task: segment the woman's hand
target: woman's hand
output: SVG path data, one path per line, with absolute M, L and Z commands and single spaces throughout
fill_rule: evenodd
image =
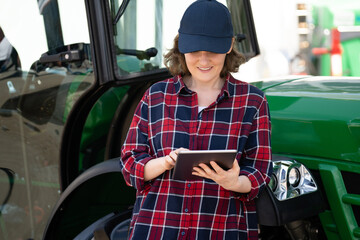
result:
M 177 158 L 179 152 L 182 151 L 189 150 L 184 148 L 180 148 L 170 152 L 169 155 L 166 156 L 162 159 L 164 160 L 163 165 L 166 171 L 167 170 L 171 170 L 175 165 Z
M 151 160 L 145 164 L 144 169 L 144 179 L 145 181 L 149 181 L 157 177 L 163 173 L 168 170 L 171 170 L 175 165 L 177 158 L 179 152 L 182 151 L 189 150 L 184 148 L 180 148 L 170 152 L 169 155 Z
M 211 179 L 217 183 L 222 187 L 228 190 L 238 192 L 245 193 L 251 191 L 251 183 L 248 177 L 243 175 L 239 176 L 240 171 L 240 167 L 237 160 L 235 158 L 232 168 L 226 171 L 213 161 L 209 162 L 213 169 L 205 164 L 201 163 L 198 167 L 194 167 L 193 170 L 194 170 L 193 175 L 194 175 Z

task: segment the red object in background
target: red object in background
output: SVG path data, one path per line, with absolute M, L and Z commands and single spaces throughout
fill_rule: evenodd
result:
M 326 48 L 312 48 L 312 54 L 316 56 L 326 54 L 330 53 L 328 52 L 330 51 Z
M 330 53 L 333 54 L 342 54 L 341 42 L 340 37 L 340 33 L 338 29 L 337 28 L 333 28 L 331 33 L 332 39 L 332 44 Z
M 332 44 L 330 53 L 331 55 L 331 75 L 334 76 L 342 76 L 342 49 L 341 44 L 340 33 L 337 28 L 333 28 L 335 29 L 332 29 Z
M 312 49 L 312 53 L 316 56 L 322 55 L 325 54 L 330 54 L 331 60 L 331 75 L 334 76 L 342 76 L 342 51 L 340 33 L 338 29 L 334 27 L 331 32 L 331 49 L 323 48 L 314 48 Z

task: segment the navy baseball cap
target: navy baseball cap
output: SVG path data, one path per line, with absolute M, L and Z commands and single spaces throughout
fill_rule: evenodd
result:
M 185 12 L 180 23 L 179 34 L 179 40 L 178 42 L 179 50 L 182 54 L 198 51 L 207 51 L 217 53 L 227 53 L 230 49 L 232 43 L 233 33 L 233 28 L 230 13 L 227 7 L 220 3 L 214 0 L 197 0 L 188 7 Z

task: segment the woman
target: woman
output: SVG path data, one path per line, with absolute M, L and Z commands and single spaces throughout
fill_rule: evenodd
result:
M 126 183 L 138 189 L 130 229 L 130 239 L 257 239 L 257 223 L 254 199 L 268 182 L 272 170 L 270 140 L 270 122 L 267 102 L 263 93 L 258 89 L 246 83 L 234 79 L 230 73 L 238 70 L 239 65 L 244 62 L 244 58 L 233 48 L 234 40 L 230 13 L 225 6 L 216 1 L 199 0 L 190 5 L 184 14 L 180 24 L 179 33 L 174 42 L 174 46 L 165 57 L 165 63 L 175 77 L 155 84 L 146 92 L 138 106 L 122 149 L 120 164 Z M 193 174 L 201 177 L 202 180 L 192 181 L 172 180 L 171 175 L 179 150 L 194 150 L 236 149 L 238 153 L 231 169 L 223 170 L 215 162 L 211 162 L 212 169 L 203 163 L 195 167 Z

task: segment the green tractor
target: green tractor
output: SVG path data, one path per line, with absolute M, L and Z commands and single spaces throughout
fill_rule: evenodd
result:
M 170 77 L 169 73 L 162 63 L 162 55 L 170 47 L 177 32 L 179 19 L 186 8 L 192 1 L 150 0 L 140 0 L 30 1 L 9 1 L 3 2 L 0 11 L 0 26 L 4 33 L 0 41 L 0 47 L 6 46 L 7 54 L 1 54 L 0 89 L 0 239 L 126 239 L 136 191 L 126 185 L 119 168 L 120 149 L 124 140 L 135 109 L 144 92 L 152 84 Z M 265 92 L 269 103 L 272 122 L 272 140 L 274 173 L 269 185 L 258 198 L 257 204 L 261 239 L 356 239 L 360 238 L 360 127 L 360 77 L 294 76 L 252 83 Z M 236 45 L 248 60 L 260 54 L 252 12 L 249 0 L 223 0 L 230 10 L 237 39 Z M 344 57 L 345 45 L 341 43 Z M 352 69 L 349 75 L 355 75 Z

